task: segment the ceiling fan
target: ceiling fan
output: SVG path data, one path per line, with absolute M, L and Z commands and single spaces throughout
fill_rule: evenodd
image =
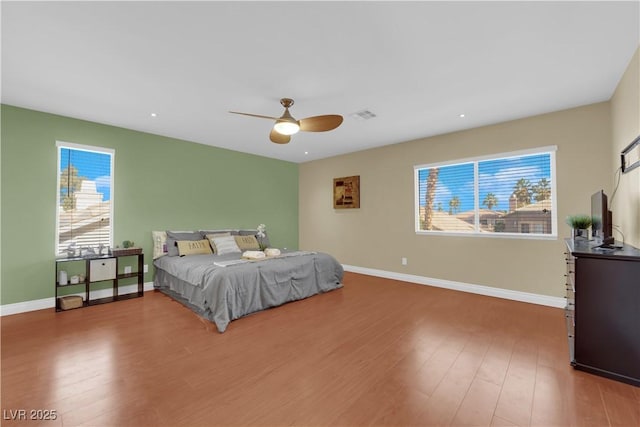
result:
M 294 100 L 289 98 L 281 98 L 280 103 L 286 109 L 281 117 L 277 117 L 230 111 L 230 113 L 274 120 L 276 121 L 270 133 L 270 140 L 275 143 L 284 144 L 290 142 L 291 136 L 299 131 L 318 132 L 330 131 L 338 127 L 343 121 L 343 117 L 339 115 L 327 115 L 315 116 L 297 120 L 290 115 L 289 108 L 294 104 Z

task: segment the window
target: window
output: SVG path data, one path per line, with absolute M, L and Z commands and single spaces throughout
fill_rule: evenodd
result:
M 56 256 L 66 255 L 68 250 L 73 249 L 80 250 L 89 248 L 97 252 L 100 245 L 112 247 L 113 205 L 113 164 L 114 150 L 80 145 L 63 142 L 57 142 L 58 154 L 57 182 L 56 239 Z
M 498 237 L 518 237 L 551 238 L 557 236 L 555 200 L 555 147 L 545 147 L 539 149 L 508 153 L 444 163 L 415 166 L 416 208 L 416 232 L 420 234 L 438 233 L 442 234 L 475 235 Z

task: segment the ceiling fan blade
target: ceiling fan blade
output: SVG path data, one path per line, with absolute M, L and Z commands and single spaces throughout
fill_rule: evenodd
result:
M 228 112 L 230 113 L 249 116 L 253 117 L 269 119 L 273 120 L 277 120 L 278 118 L 279 117 L 274 117 L 262 115 L 247 113 L 231 111 Z
M 343 121 L 343 117 L 339 115 L 324 115 L 320 116 L 317 116 L 305 118 L 299 120 L 300 129 L 301 131 L 316 132 L 330 131 L 338 127 Z
M 285 144 L 289 143 L 291 139 L 289 135 L 284 135 L 279 133 L 273 129 L 272 129 L 269 136 L 271 141 L 278 144 Z

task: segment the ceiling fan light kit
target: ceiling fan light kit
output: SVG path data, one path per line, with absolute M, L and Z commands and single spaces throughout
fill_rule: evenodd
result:
M 279 133 L 285 135 L 292 135 L 296 133 L 300 130 L 300 126 L 295 122 L 286 121 L 282 120 L 284 121 L 279 121 L 274 125 L 274 129 Z
M 230 111 L 229 113 L 245 115 L 252 117 L 271 119 L 276 121 L 270 134 L 270 140 L 275 143 L 280 144 L 287 144 L 290 140 L 290 136 L 300 131 L 319 132 L 329 131 L 339 127 L 343 120 L 343 117 L 339 115 L 326 115 L 310 117 L 301 120 L 297 120 L 291 116 L 288 109 L 294 104 L 294 100 L 289 98 L 281 98 L 280 103 L 286 109 L 280 118 L 254 114 Z

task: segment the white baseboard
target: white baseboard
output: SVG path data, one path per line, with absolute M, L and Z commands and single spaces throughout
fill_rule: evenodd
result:
M 433 278 L 375 269 L 348 265 L 343 265 L 345 271 L 402 281 L 483 295 L 524 302 L 559 308 L 565 308 L 566 300 L 562 298 L 486 286 Z M 55 307 L 55 297 L 3 305 L 0 306 L 0 316 L 9 315 Z M 112 290 L 108 288 L 91 292 L 91 299 L 112 296 Z M 131 293 L 137 291 L 137 284 L 119 287 L 122 293 Z M 146 282 L 144 286 L 144 291 L 153 290 L 153 282 Z M 84 292 L 72 295 L 79 295 L 84 297 Z
M 343 265 L 345 271 L 402 281 L 424 285 L 437 287 L 494 297 L 518 301 L 553 307 L 562 308 L 566 307 L 566 302 L 565 298 L 530 293 L 486 286 L 465 283 L 408 274 L 368 268 L 348 265 Z
M 0 316 L 3 316 L 44 309 L 53 308 L 55 307 L 55 298 L 53 297 L 4 305 L 0 305 Z M 112 296 L 112 288 L 103 289 L 91 291 L 91 299 L 97 299 Z M 137 292 L 137 284 L 119 287 L 120 293 L 124 294 L 129 293 Z M 144 284 L 144 291 L 153 290 L 153 282 L 148 282 Z M 83 291 L 79 293 L 69 294 L 72 295 L 78 295 L 84 298 L 85 294 Z

